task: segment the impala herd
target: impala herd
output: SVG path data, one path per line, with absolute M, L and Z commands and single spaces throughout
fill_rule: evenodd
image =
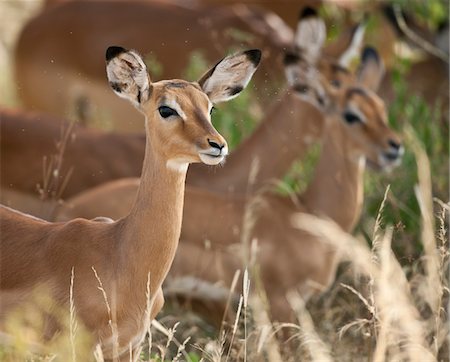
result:
M 0 330 L 8 332 L 8 321 L 15 311 L 34 304 L 37 290 L 48 293 L 53 308 L 69 309 L 69 282 L 73 272 L 73 300 L 77 317 L 93 336 L 93 346 L 100 343 L 105 359 L 137 359 L 149 324 L 163 307 L 165 285 L 187 280 L 230 288 L 236 271 L 247 267 L 251 245 L 243 240 L 257 240 L 256 257 L 272 320 L 286 323 L 294 320 L 285 294 L 296 288 L 305 299 L 324 292 L 333 282 L 340 259 L 337 250 L 291 224 L 292 217 L 299 211 L 334 220 L 343 230 L 351 233 L 360 216 L 364 198 L 363 177 L 367 165 L 376 170 L 389 170 L 399 164 L 404 150 L 399 136 L 388 126 L 386 105 L 376 93 L 384 76 L 384 64 L 374 47 L 363 46 L 365 24 L 360 24 L 327 46 L 326 24 L 311 7 L 303 9 L 295 32 L 273 14 L 241 7 L 211 11 L 161 2 L 72 2 L 49 7 L 26 25 L 17 43 L 16 72 L 20 96 L 28 109 L 45 111 L 52 115 L 0 109 L 1 161 L 0 256 Z M 256 130 L 228 157 L 228 144 L 210 122 L 213 106 L 238 96 L 250 82 L 254 72 L 256 89 L 265 90 L 268 84 L 286 82 L 284 89 L 260 94 L 265 111 Z M 55 152 L 55 146 L 68 123 L 62 119 L 69 108 L 89 126 L 106 110 L 114 132 L 106 132 L 79 125 L 71 127 L 59 173 L 70 174 L 51 217 L 35 188 L 42 183 L 42 160 Z M 143 54 L 158 54 L 162 62 L 164 79 L 178 77 L 192 49 L 204 49 L 208 59 L 217 58 L 233 41 L 221 38 L 229 27 L 249 32 L 263 51 L 252 49 L 226 56 L 195 82 L 178 79 L 154 81 Z M 318 142 L 323 146 L 312 179 L 304 192 L 285 197 L 269 187 L 282 177 Z M 61 327 L 58 318 L 45 312 L 45 338 L 51 339 Z M 114 301 L 115 336 L 105 299 Z M 208 303 L 208 295 L 196 294 L 193 303 Z M 225 298 L 214 312 L 221 316 L 227 307 Z M 355 55 L 360 58 L 356 71 L 351 71 Z M 249 224 L 246 216 L 250 208 L 253 222 Z M 105 294 L 98 293 L 99 279 Z M 178 20 L 168 22 L 168 15 Z M 144 118 L 145 136 L 141 131 Z M 106 83 L 104 61 L 106 52 Z

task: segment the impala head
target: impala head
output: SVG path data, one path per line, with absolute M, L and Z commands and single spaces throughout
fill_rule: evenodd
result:
M 333 105 L 339 92 L 354 81 L 354 77 L 347 69 L 352 58 L 358 55 L 362 44 L 365 28 L 364 24 L 360 24 L 354 28 L 346 49 L 336 60 L 324 55 L 324 44 L 327 36 L 325 23 L 312 8 L 307 7 L 301 12 L 292 49 L 286 52 L 284 60 L 286 76 L 289 84 L 295 94 L 304 100 L 310 103 L 322 111 L 329 111 Z
M 106 52 L 107 74 L 110 85 L 117 95 L 128 100 L 141 112 L 145 115 L 147 134 L 151 139 L 152 146 L 156 148 L 167 161 L 167 165 L 176 168 L 194 162 L 202 162 L 209 165 L 214 165 L 223 161 L 228 152 L 227 144 L 223 137 L 217 132 L 211 123 L 211 112 L 213 104 L 229 100 L 237 96 L 248 84 L 259 63 L 261 54 L 259 50 L 251 50 L 226 57 L 209 70 L 198 82 L 190 82 L 182 80 L 166 80 L 152 83 L 143 59 L 137 52 L 119 47 L 109 47 Z
M 394 131 L 389 128 L 387 113 L 384 102 L 374 93 L 378 88 L 384 74 L 384 66 L 375 49 L 367 46 L 362 53 L 361 64 L 357 73 L 357 83 L 345 89 L 342 95 L 339 108 L 336 114 L 339 122 L 345 123 L 345 130 L 348 134 L 347 140 L 357 156 L 364 156 L 369 166 L 379 170 L 390 169 L 399 164 L 404 151 L 400 138 Z

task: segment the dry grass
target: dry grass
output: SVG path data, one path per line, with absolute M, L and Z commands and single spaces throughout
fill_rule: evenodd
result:
M 333 222 L 305 214 L 297 215 L 292 219 L 296 226 L 318 236 L 321 240 L 338 248 L 347 264 L 347 271 L 341 273 L 333 288 L 323 296 L 306 305 L 296 291 L 288 291 L 287 298 L 298 319 L 298 323 L 275 325 L 270 324 L 267 312 L 267 304 L 262 295 L 253 291 L 259 289 L 257 277 L 253 281 L 248 273 L 244 273 L 242 291 L 234 324 L 220 333 L 200 319 L 180 309 L 174 310 L 149 324 L 149 337 L 143 346 L 140 361 L 260 361 L 296 361 L 300 358 L 305 361 L 345 361 L 362 360 L 385 361 L 448 361 L 448 339 L 449 331 L 446 307 L 449 299 L 448 274 L 449 259 L 447 221 L 449 205 L 442 202 L 433 202 L 429 179 L 430 172 L 426 156 L 418 143 L 413 146 L 420 172 L 417 194 L 422 210 L 422 234 L 423 256 L 407 268 L 401 266 L 392 251 L 393 229 L 390 225 L 385 226 L 382 215 L 389 191 L 388 187 L 375 224 L 371 248 L 367 243 L 344 232 Z M 75 341 L 81 332 L 75 319 L 76 310 L 72 301 L 69 307 L 70 320 L 65 346 L 60 342 L 52 351 L 31 341 L 19 345 L 14 335 L 1 335 L 0 355 L 2 360 L 13 361 L 18 357 L 43 361 L 60 360 L 60 356 L 69 356 L 72 361 L 80 360 Z M 290 329 L 293 337 L 286 343 L 279 343 L 274 335 L 281 329 Z M 73 294 L 73 284 L 77 282 L 75 270 L 68 284 L 68 293 Z M 111 302 L 105 299 L 105 306 L 110 313 L 112 329 L 114 319 Z M 101 351 L 97 345 L 94 358 L 98 361 L 103 360 Z M 102 291 L 101 277 L 97 275 L 100 293 Z M 252 309 L 252 317 L 248 319 L 248 310 Z M 414 136 L 410 133 L 411 141 L 414 145 Z

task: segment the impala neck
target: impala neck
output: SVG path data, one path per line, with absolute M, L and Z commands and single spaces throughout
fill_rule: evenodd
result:
M 324 138 L 322 152 L 316 168 L 314 178 L 307 189 L 302 196 L 302 200 L 309 211 L 316 215 L 330 218 L 340 225 L 345 231 L 351 231 L 355 225 L 360 215 L 363 201 L 363 175 L 365 167 L 365 161 L 364 157 L 360 155 L 356 155 L 349 143 L 349 137 L 345 134 L 346 130 L 342 120 L 337 118 L 327 119 L 327 130 Z
M 175 170 L 167 166 L 167 161 L 154 146 L 157 142 L 152 139 L 152 133 L 147 131 L 146 149 L 140 185 L 137 194 L 136 200 L 129 215 L 120 221 L 122 225 L 122 239 L 120 239 L 124 264 L 124 268 L 137 280 L 146 280 L 150 271 L 151 289 L 158 288 L 166 275 L 173 260 L 180 236 L 184 196 L 185 182 L 187 167 L 183 170 Z M 138 273 L 142 273 L 141 278 Z
M 300 100 L 291 90 L 287 90 L 277 102 L 270 108 L 257 129 L 228 157 L 225 168 L 214 168 L 207 177 L 201 177 L 202 170 L 199 166 L 191 168 L 188 175 L 188 183 L 202 186 L 219 191 L 227 191 L 245 193 L 249 188 L 249 178 L 253 163 L 258 162 L 258 171 L 252 189 L 256 190 L 271 180 L 279 180 L 287 173 L 295 160 L 302 157 L 310 144 L 319 138 L 323 127 L 323 120 L 321 114 L 312 106 Z

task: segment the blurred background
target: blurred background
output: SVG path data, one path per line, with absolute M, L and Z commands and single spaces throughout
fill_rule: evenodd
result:
M 267 102 L 277 98 L 286 85 L 279 50 L 288 48 L 292 40 L 300 10 L 307 5 L 317 8 L 327 24 L 329 43 L 352 30 L 357 23 L 364 20 L 367 24 L 365 43 L 377 48 L 386 66 L 386 75 L 379 93 L 388 106 L 391 127 L 406 136 L 406 151 L 401 166 L 387 175 L 371 172 L 366 173 L 364 211 L 354 234 L 362 235 L 370 244 L 378 211 L 386 189 L 390 185 L 382 223 L 394 226 L 392 247 L 406 274 L 413 273 L 413 263 L 421 258 L 423 250 L 420 208 L 414 192 L 418 179 L 417 161 L 409 143 L 416 140 L 425 151 L 430 164 L 433 197 L 447 203 L 449 199 L 449 32 L 448 28 L 449 4 L 446 0 L 389 0 L 385 1 L 345 0 L 280 0 L 276 1 L 192 0 L 145 0 L 131 12 L 124 1 L 113 1 L 105 8 L 106 1 L 51 0 L 15 1 L 1 0 L 0 5 L 0 108 L 41 112 L 76 122 L 80 125 L 109 131 L 138 132 L 144 130 L 136 112 L 124 124 L 121 119 L 135 111 L 109 93 L 104 70 L 104 50 L 107 45 L 116 44 L 138 49 L 144 56 L 153 80 L 182 77 L 193 80 L 225 53 L 250 47 L 263 49 L 263 62 L 250 86 L 234 101 L 218 107 L 212 121 L 228 141 L 231 151 L 254 130 L 266 109 Z M 313 146 L 305 159 L 295 165 L 278 186 L 278 193 L 303 191 L 310 181 L 321 146 Z M 324 318 L 325 298 L 311 306 L 311 315 L 316 322 Z M 328 325 L 318 330 L 329 343 L 341 343 L 328 336 L 334 329 Z M 367 344 L 366 338 L 352 335 L 344 344 L 349 345 L 361 338 Z M 347 311 L 353 309 L 341 301 L 334 303 Z M 151 13 L 144 12 L 149 2 L 153 7 Z M 330 54 L 339 52 L 338 47 L 329 49 Z M 340 269 L 345 280 L 346 264 Z M 167 318 L 177 320 L 171 313 L 177 314 L 173 309 Z M 208 335 L 209 327 L 205 327 L 202 336 Z M 344 360 L 353 360 L 350 352 Z M 441 209 L 436 202 L 436 213 Z

